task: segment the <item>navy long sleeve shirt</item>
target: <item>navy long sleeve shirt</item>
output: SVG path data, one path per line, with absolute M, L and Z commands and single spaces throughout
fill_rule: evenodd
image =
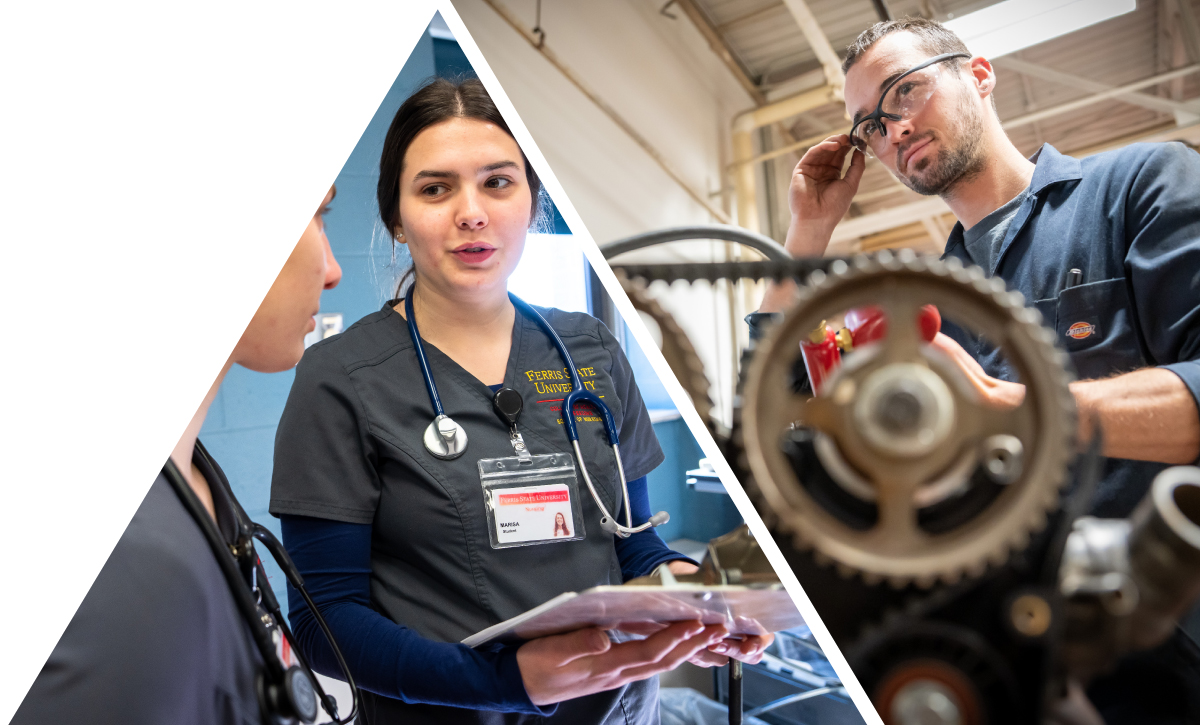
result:
M 284 542 L 310 593 L 333 633 L 360 688 L 411 703 L 425 703 L 486 710 L 549 715 L 556 708 L 533 706 L 524 688 L 514 646 L 487 646 L 476 648 L 430 640 L 378 613 L 370 604 L 371 526 L 286 514 L 281 519 Z M 335 677 L 342 676 L 336 660 L 315 619 L 295 589 L 288 584 L 289 619 L 299 647 L 316 671 Z M 651 573 L 660 563 L 687 558 L 669 549 L 653 528 L 614 543 L 625 580 Z M 647 521 L 651 513 L 645 476 L 629 483 L 631 515 L 635 523 Z

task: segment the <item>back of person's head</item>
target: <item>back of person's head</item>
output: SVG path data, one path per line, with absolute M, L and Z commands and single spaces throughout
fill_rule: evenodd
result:
M 930 57 L 948 53 L 970 53 L 964 42 L 953 32 L 937 22 L 916 16 L 894 20 L 878 22 L 860 34 L 847 48 L 842 67 L 843 73 L 847 73 L 850 69 L 873 45 L 886 36 L 899 32 L 908 32 L 918 38 L 918 44 Z
M 413 141 L 423 130 L 438 123 L 457 118 L 475 119 L 496 125 L 509 135 L 513 134 L 481 82 L 472 76 L 461 80 L 433 79 L 415 92 L 400 106 L 387 132 L 380 161 L 380 173 L 377 189 L 377 197 L 380 219 L 393 238 L 401 224 L 399 213 L 400 178 L 403 169 L 405 154 Z M 535 220 L 539 206 L 541 183 L 522 151 L 521 155 L 532 198 L 531 223 Z

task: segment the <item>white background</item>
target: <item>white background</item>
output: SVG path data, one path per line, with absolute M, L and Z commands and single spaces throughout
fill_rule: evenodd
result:
M 0 723 L 9 720 L 333 180 L 435 11 L 430 2 L 215 2 L 198 3 L 12 3 L 5 6 L 0 34 L 0 195 L 4 210 L 4 248 L 0 306 L 8 317 L 0 363 L 4 387 L 0 399 L 0 489 L 5 514 L 0 536 L 0 710 Z

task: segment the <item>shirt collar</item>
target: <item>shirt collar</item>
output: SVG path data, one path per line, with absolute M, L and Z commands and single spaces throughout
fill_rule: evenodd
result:
M 1036 195 L 1050 185 L 1062 182 L 1082 179 L 1082 165 L 1078 159 L 1060 154 L 1051 144 L 1044 144 L 1030 159 L 1036 166 L 1030 185 L 1031 195 Z
M 1029 203 L 1045 189 L 1053 184 L 1082 179 L 1082 168 L 1080 160 L 1061 154 L 1051 144 L 1046 143 L 1029 158 L 1035 163 L 1035 170 L 1029 186 L 1030 194 L 1025 203 Z M 964 229 L 962 223 L 957 221 L 950 234 L 942 258 L 949 256 L 952 250 L 964 245 Z

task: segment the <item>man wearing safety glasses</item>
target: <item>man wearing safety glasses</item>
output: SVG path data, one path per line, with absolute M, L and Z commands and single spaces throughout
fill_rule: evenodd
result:
M 1080 440 L 1090 440 L 1093 420 L 1102 425 L 1105 465 L 1092 513 L 1104 517 L 1125 517 L 1143 496 L 1155 474 L 1170 464 L 1195 463 L 1200 451 L 1200 155 L 1182 144 L 1137 144 L 1077 161 L 1046 144 L 1029 160 L 1007 138 L 994 107 L 995 71 L 986 58 L 972 56 L 960 38 L 933 21 L 913 18 L 876 24 L 846 49 L 844 101 L 854 124 L 849 134 L 832 136 L 808 150 L 793 172 L 789 198 L 792 220 L 785 246 L 794 257 L 823 255 L 834 229 L 848 211 L 870 155 L 917 193 L 942 197 L 958 220 L 944 252 L 1002 278 L 1041 311 L 1046 324 L 1054 327 L 1081 380 L 1071 385 L 1080 413 Z M 1131 705 L 1155 690 L 1154 700 L 1187 709 L 1189 682 L 1197 682 L 1197 646 L 1185 637 L 1177 637 L 1089 691 L 1109 722 L 1123 721 L 1118 713 L 1138 713 L 1135 722 L 1157 722 Z M 1024 385 L 1010 381 L 1000 353 L 940 334 L 934 343 L 954 358 L 984 400 L 1000 407 L 1015 407 L 1024 398 Z M 789 285 L 769 287 L 759 313 L 747 317 L 754 338 L 760 319 L 788 307 L 793 293 Z

